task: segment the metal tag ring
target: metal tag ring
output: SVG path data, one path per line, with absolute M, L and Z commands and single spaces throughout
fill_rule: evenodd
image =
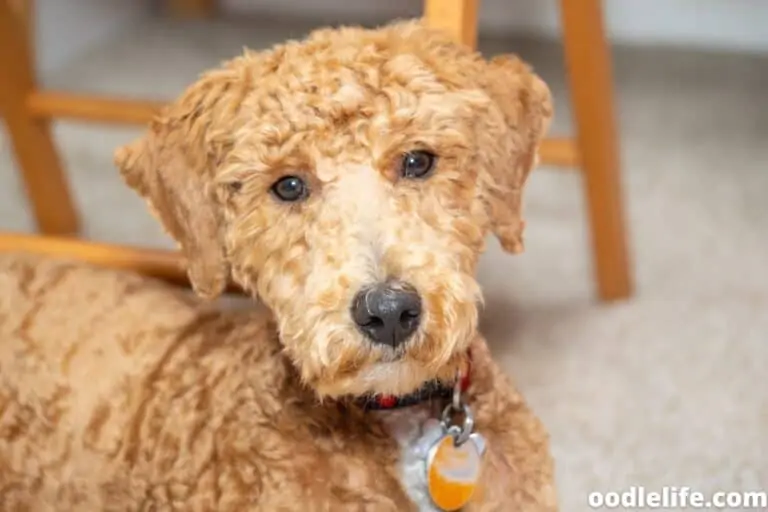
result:
M 457 410 L 451 402 L 443 411 L 441 417 L 441 422 L 445 430 L 453 434 L 455 445 L 460 446 L 468 440 L 473 431 L 474 425 L 474 417 L 471 409 L 467 404 L 461 403 L 460 410 L 464 415 L 464 420 L 461 426 L 451 424 L 451 412 Z M 454 433 L 457 428 L 461 428 L 458 433 Z

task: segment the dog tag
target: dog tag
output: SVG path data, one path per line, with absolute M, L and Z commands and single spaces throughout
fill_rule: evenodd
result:
M 429 494 L 434 504 L 442 510 L 447 512 L 459 510 L 469 502 L 474 493 L 480 478 L 482 457 L 485 450 L 485 439 L 478 433 L 471 433 L 472 424 L 471 415 L 468 408 L 464 405 L 464 412 L 469 421 L 465 420 L 463 427 L 455 426 L 447 427 L 446 414 L 442 423 L 443 434 L 430 448 L 427 459 L 427 481 Z

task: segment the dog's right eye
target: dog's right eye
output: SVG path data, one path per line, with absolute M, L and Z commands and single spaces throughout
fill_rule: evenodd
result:
M 271 188 L 272 193 L 279 199 L 286 202 L 295 202 L 304 199 L 308 194 L 308 190 L 305 183 L 301 178 L 294 176 L 284 176 L 275 182 Z
M 434 167 L 436 156 L 429 151 L 417 150 L 405 154 L 402 158 L 400 171 L 402 176 L 406 178 L 425 178 L 431 172 Z

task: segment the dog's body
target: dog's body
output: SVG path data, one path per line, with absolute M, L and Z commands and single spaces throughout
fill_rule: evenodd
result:
M 128 185 L 143 196 L 181 247 L 194 290 L 208 299 L 219 295 L 230 277 L 264 304 L 270 313 L 218 311 L 167 286 L 135 276 L 22 255 L 0 257 L 0 509 L 5 510 L 266 510 L 393 510 L 432 510 L 424 481 L 424 461 L 413 455 L 420 428 L 446 404 L 434 400 L 395 410 L 365 411 L 358 400 L 382 395 L 407 396 L 431 382 L 451 386 L 471 362 L 471 383 L 463 397 L 475 413 L 474 430 L 487 440 L 480 481 L 468 510 L 547 511 L 556 509 L 552 470 L 545 431 L 492 361 L 477 328 L 479 289 L 473 274 L 487 234 L 493 232 L 509 252 L 522 251 L 521 191 L 552 113 L 548 88 L 520 60 L 504 57 L 490 61 L 415 22 L 374 29 L 319 30 L 302 42 L 291 42 L 261 53 L 248 53 L 205 75 L 159 115 L 143 138 L 117 152 L 116 162 Z
M 406 480 L 406 462 L 399 439 L 409 438 L 403 427 L 428 415 L 412 408 L 367 412 L 333 402 L 320 404 L 300 382 L 288 359 L 284 357 L 269 314 L 262 311 L 221 311 L 199 303 L 189 295 L 141 277 L 24 255 L 1 255 L 0 260 L 0 466 L 0 510 L 17 511 L 135 511 L 156 510 L 211 511 L 285 510 L 318 511 L 386 511 L 431 510 L 411 498 L 426 489 L 412 470 Z M 555 510 L 552 468 L 545 431 L 491 360 L 482 339 L 472 343 L 474 361 L 469 401 L 476 412 L 477 430 L 488 438 L 487 466 L 474 510 Z

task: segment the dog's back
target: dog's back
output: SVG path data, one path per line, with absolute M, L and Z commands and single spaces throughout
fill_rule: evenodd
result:
M 182 299 L 140 277 L 35 256 L 0 254 L 0 421 L 0 507 L 4 510 L 44 509 L 41 503 L 73 502 L 80 493 L 86 509 L 93 494 L 93 467 L 108 468 L 105 460 L 96 460 L 118 454 L 137 397 L 129 390 L 145 377 L 169 349 L 173 337 L 161 334 L 164 329 L 170 332 L 191 316 L 192 312 Z M 63 479 L 71 484 L 58 486 Z M 106 482 L 111 475 L 101 473 Z
M 177 393 L 187 391 L 187 396 L 177 396 L 178 401 L 203 400 L 214 366 L 231 367 L 228 357 L 244 357 L 237 351 L 216 350 L 214 339 L 223 345 L 239 329 L 237 317 L 206 309 L 181 291 L 139 276 L 36 256 L 0 254 L 0 445 L 0 510 L 50 510 L 56 503 L 80 510 L 103 510 L 107 502 L 119 507 L 119 495 L 132 490 L 113 486 L 114 481 L 131 486 L 132 477 L 117 474 L 169 451 L 162 445 L 161 430 L 175 423 L 191 422 L 189 417 L 166 417 L 174 412 L 160 410 L 171 402 L 165 391 L 174 385 Z M 256 349 L 266 349 L 265 344 L 253 343 Z M 200 413 L 200 419 L 216 419 Z

